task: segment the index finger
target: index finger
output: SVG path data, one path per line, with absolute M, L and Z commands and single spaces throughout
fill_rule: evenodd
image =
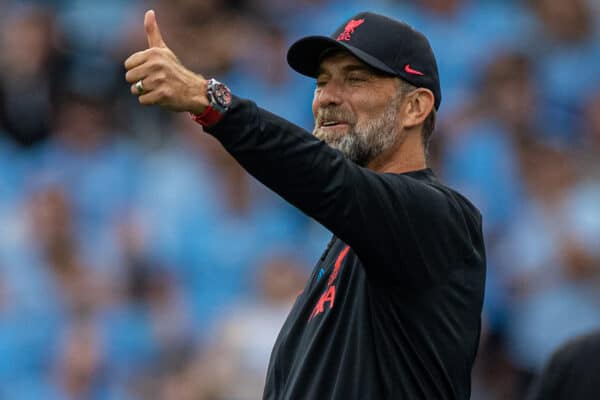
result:
M 129 70 L 138 66 L 142 64 L 147 60 L 149 56 L 148 52 L 149 48 L 145 50 L 136 52 L 130 56 L 125 60 L 124 65 L 127 70 Z

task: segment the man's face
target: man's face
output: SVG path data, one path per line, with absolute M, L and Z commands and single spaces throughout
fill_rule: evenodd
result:
M 360 165 L 365 166 L 393 146 L 397 138 L 397 125 L 399 104 L 401 100 L 398 94 L 398 79 L 379 74 L 347 52 L 337 52 L 328 57 L 321 63 L 312 106 L 315 123 L 314 135 L 331 146 L 341 151 L 350 159 Z

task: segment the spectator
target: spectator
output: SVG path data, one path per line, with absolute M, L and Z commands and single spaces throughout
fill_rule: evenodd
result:
M 32 146 L 46 139 L 50 133 L 58 90 L 63 81 L 66 62 L 65 55 L 58 50 L 59 35 L 52 15 L 42 8 L 30 6 L 7 12 L 8 17 L 4 20 L 0 29 L 0 121 L 0 130 L 22 146 Z
M 228 82 L 234 91 L 242 97 L 251 97 L 262 107 L 287 118 L 291 121 L 310 130 L 314 122 L 310 107 L 288 107 L 285 100 L 290 93 L 294 93 L 298 104 L 302 104 L 302 97 L 308 105 L 312 97 L 312 83 L 308 84 L 307 79 L 292 72 L 284 60 L 288 45 L 288 38 L 284 30 L 271 23 L 260 23 L 256 22 L 252 31 L 256 38 L 243 51 L 237 66 L 223 79 Z
M 600 151 L 600 90 L 596 89 L 590 96 L 583 106 L 584 114 L 580 121 L 580 125 L 578 129 L 581 133 L 581 141 L 574 148 L 576 155 L 576 160 L 580 173 L 586 178 L 597 183 L 600 182 L 600 163 L 597 156 Z
M 579 139 L 574 128 L 581 117 L 582 93 L 588 93 L 589 87 L 597 87 L 600 83 L 600 79 L 595 72 L 600 66 L 600 46 L 597 15 L 593 11 L 588 0 L 577 0 L 567 3 L 560 0 L 536 0 L 529 2 L 538 24 L 531 24 L 532 32 L 528 36 L 527 49 L 536 61 L 535 68 L 535 77 L 540 81 L 543 92 L 544 131 L 550 139 L 562 141 L 564 147 Z
M 74 321 L 67 331 L 62 341 L 56 367 L 57 376 L 56 387 L 59 397 L 73 399 L 99 399 L 105 397 L 101 394 L 106 390 L 106 377 L 103 364 L 103 353 L 102 346 L 92 322 L 86 316 Z
M 578 194 L 581 190 L 580 177 L 576 175 L 571 161 L 565 153 L 537 143 L 533 143 L 523 149 L 521 154 L 527 187 L 528 197 L 514 218 L 497 255 L 504 281 L 510 290 L 510 319 L 507 332 L 510 355 L 515 363 L 523 370 L 534 372 L 539 370 L 552 351 L 568 338 L 600 325 L 600 316 L 597 311 L 600 270 L 597 235 L 580 223 L 577 216 L 581 212 L 594 215 L 598 199 L 584 202 Z M 586 237 L 592 233 L 596 238 Z
M 522 183 L 518 161 L 519 148 L 521 143 L 536 137 L 537 121 L 536 117 L 537 87 L 530 77 L 532 66 L 528 59 L 521 54 L 512 52 L 497 55 L 482 73 L 480 94 L 473 102 L 457 113 L 451 121 L 441 127 L 445 134 L 445 151 L 442 162 L 442 168 L 448 180 L 472 197 L 487 217 L 485 229 L 488 240 L 492 239 L 490 249 L 494 244 L 494 238 L 502 233 L 505 223 L 510 220 L 519 201 Z
M 188 381 L 184 386 L 187 390 L 187 395 L 191 398 L 222 400 L 247 400 L 259 398 L 262 394 L 268 361 L 273 343 L 293 301 L 302 289 L 306 268 L 298 265 L 290 255 L 282 254 L 271 258 L 258 268 L 258 275 L 256 281 L 256 295 L 237 303 L 222 320 L 219 328 L 214 336 L 214 343 L 208 343 L 206 351 L 200 354 L 200 358 L 191 365 L 186 377 Z M 176 389 L 169 387 L 169 391 Z
M 114 227 L 119 218 L 127 212 L 136 191 L 136 184 L 140 162 L 138 150 L 112 130 L 110 120 L 110 109 L 103 106 L 105 98 L 65 90 L 61 96 L 53 136 L 41 150 L 40 167 L 44 174 L 61 183 L 71 199 L 83 257 L 90 260 L 89 267 L 103 273 L 107 279 L 118 270 L 119 259 L 118 246 L 114 232 Z
M 91 312 L 102 303 L 103 287 L 100 280 L 94 278 L 92 271 L 82 261 L 78 242 L 74 232 L 73 212 L 64 193 L 57 187 L 50 187 L 38 193 L 33 197 L 31 214 L 32 220 L 32 231 L 43 261 L 49 268 L 49 273 L 59 295 L 66 309 L 72 313 Z

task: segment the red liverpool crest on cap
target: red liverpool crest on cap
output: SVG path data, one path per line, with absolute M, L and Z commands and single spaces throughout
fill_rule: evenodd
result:
M 340 33 L 337 38 L 338 41 L 349 41 L 351 36 L 354 32 L 357 27 L 364 23 L 364 18 L 362 19 L 354 20 L 350 20 L 346 25 L 343 32 Z

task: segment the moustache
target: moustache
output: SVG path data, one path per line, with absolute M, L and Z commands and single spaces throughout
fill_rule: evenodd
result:
M 353 125 L 356 123 L 356 119 L 355 115 L 351 112 L 340 107 L 325 107 L 318 109 L 316 118 L 315 119 L 315 123 L 317 127 L 322 125 L 321 124 L 326 121 L 338 121 L 348 123 L 349 125 Z

